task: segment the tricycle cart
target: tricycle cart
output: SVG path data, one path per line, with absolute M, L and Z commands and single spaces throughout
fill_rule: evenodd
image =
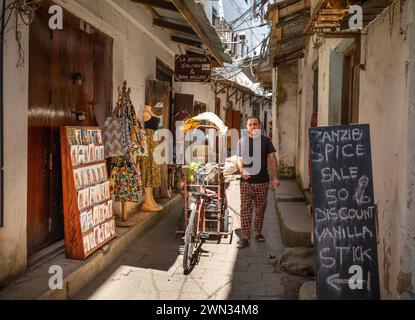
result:
M 182 166 L 184 182 L 183 194 L 184 198 L 184 230 L 177 230 L 177 234 L 184 234 L 183 268 L 185 272 L 190 270 L 194 260 L 194 256 L 198 249 L 205 240 L 215 238 L 219 244 L 222 238 L 230 238 L 229 243 L 232 243 L 233 235 L 232 222 L 232 218 L 229 214 L 226 192 L 225 180 L 223 173 L 224 165 L 220 163 L 221 159 L 222 145 L 226 138 L 219 133 L 215 136 L 219 137 L 215 163 L 210 162 L 194 166 L 190 165 Z M 207 125 L 199 125 L 192 130 L 201 130 L 205 132 L 210 129 L 218 131 L 217 126 Z

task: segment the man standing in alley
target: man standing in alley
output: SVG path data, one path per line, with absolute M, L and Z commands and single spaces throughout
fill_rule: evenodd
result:
M 242 238 L 238 243 L 238 248 L 244 248 L 248 246 L 250 237 L 252 216 L 253 209 L 255 209 L 255 220 L 254 229 L 256 234 L 255 239 L 259 242 L 264 242 L 265 238 L 262 234 L 262 229 L 267 202 L 270 179 L 268 171 L 268 165 L 272 176 L 272 185 L 274 189 L 280 186 L 280 182 L 278 178 L 278 161 L 276 155 L 276 151 L 270 139 L 261 134 L 260 121 L 257 117 L 252 116 L 247 118 L 247 124 L 248 136 L 240 138 L 238 149 L 239 156 L 238 159 L 238 167 L 241 174 L 240 192 L 241 194 L 241 218 Z

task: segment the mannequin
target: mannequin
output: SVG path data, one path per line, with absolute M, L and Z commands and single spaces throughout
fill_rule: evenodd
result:
M 160 205 L 155 201 L 153 193 L 153 185 L 154 181 L 150 181 L 150 174 L 148 170 L 147 172 L 143 182 L 145 194 L 145 200 L 141 208 L 142 210 L 147 211 L 154 212 L 162 210 L 163 206 Z M 157 130 L 160 120 L 152 111 L 152 106 L 144 106 L 143 116 L 144 128 L 146 129 L 147 141 L 148 144 L 151 143 L 152 138 L 152 134 Z M 145 167 L 150 165 L 154 166 L 152 158 L 152 155 L 150 155 L 150 159 L 146 159 L 147 162 L 141 166 L 142 171 L 151 169 Z M 152 148 L 149 148 L 149 152 L 153 152 Z M 143 163 L 145 159 L 141 159 L 141 163 Z M 157 174 L 151 170 L 151 174 Z M 156 173 L 160 174 L 159 171 Z

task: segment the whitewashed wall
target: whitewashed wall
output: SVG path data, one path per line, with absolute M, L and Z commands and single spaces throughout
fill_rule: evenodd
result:
M 3 73 L 4 77 L 4 117 L 3 121 L 4 129 L 4 159 L 5 163 L 4 170 L 4 227 L 0 229 L 0 287 L 5 284 L 12 277 L 24 271 L 27 263 L 27 250 L 26 246 L 27 240 L 26 228 L 27 222 L 27 148 L 28 126 L 28 45 L 29 34 L 27 27 L 20 27 L 21 39 L 24 46 L 24 57 L 26 62 L 23 68 L 16 69 L 18 48 L 13 31 L 7 32 L 5 37 Z M 10 23 L 14 22 L 13 17 Z
M 359 123 L 370 123 L 371 133 L 375 200 L 378 204 L 379 214 L 380 242 L 378 248 L 382 296 L 386 298 L 415 298 L 415 209 L 414 205 L 415 165 L 415 132 L 414 127 L 415 87 L 415 34 L 414 23 L 415 3 L 407 0 L 400 11 L 402 2 L 398 1 L 378 18 L 363 32 L 369 34 L 362 40 L 362 62 L 367 70 L 361 72 L 360 86 Z

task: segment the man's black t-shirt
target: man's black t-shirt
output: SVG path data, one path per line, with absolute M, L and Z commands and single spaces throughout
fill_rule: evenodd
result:
M 263 135 L 257 138 L 245 137 L 239 140 L 239 156 L 243 158 L 243 167 L 245 168 L 247 175 L 252 176 L 247 180 L 243 180 L 249 183 L 256 184 L 265 183 L 269 182 L 268 165 L 268 155 L 276 151 L 270 139 Z

